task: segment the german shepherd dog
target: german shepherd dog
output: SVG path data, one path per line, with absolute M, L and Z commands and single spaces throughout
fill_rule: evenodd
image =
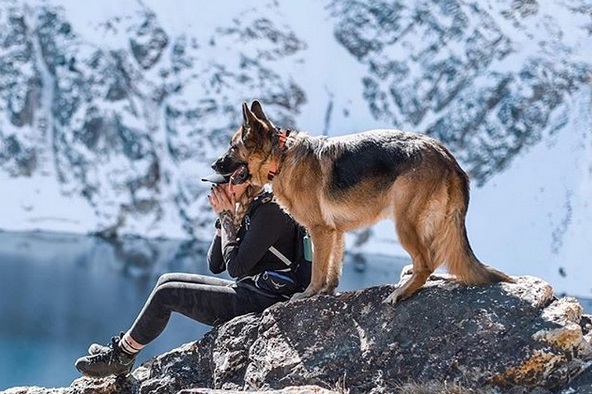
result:
M 307 228 L 311 236 L 314 249 L 311 283 L 303 293 L 297 294 L 293 298 L 305 298 L 321 293 L 333 294 L 341 276 L 345 232 L 371 225 L 384 218 L 393 218 L 399 242 L 412 257 L 413 269 L 410 279 L 396 289 L 385 301 L 391 304 L 408 297 L 424 285 L 431 273 L 442 264 L 464 284 L 481 285 L 500 281 L 513 282 L 509 276 L 481 263 L 472 251 L 466 232 L 465 221 L 469 200 L 469 179 L 451 153 L 440 143 L 425 135 L 395 130 L 374 130 L 338 137 L 314 137 L 302 132 L 294 132 L 276 127 L 266 116 L 259 101 L 254 101 L 249 109 L 247 103 L 242 104 L 243 123 L 232 137 L 229 150 L 212 164 L 212 168 L 222 174 L 232 174 L 233 182 L 238 183 L 248 180 L 255 185 L 271 184 L 278 203 L 298 222 Z

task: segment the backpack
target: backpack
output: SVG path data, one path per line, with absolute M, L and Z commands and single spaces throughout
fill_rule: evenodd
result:
M 288 299 L 295 293 L 304 291 L 310 283 L 311 278 L 312 244 L 306 228 L 296 223 L 295 239 L 295 261 L 292 261 L 272 245 L 268 250 L 287 266 L 282 269 L 270 270 L 264 271 L 256 275 L 243 278 L 239 283 L 245 285 L 265 294 L 271 294 Z
M 297 223 L 296 224 L 297 229 L 296 234 L 297 239 L 295 243 L 296 247 L 296 267 L 294 267 L 294 271 L 296 279 L 300 285 L 302 292 L 310 284 L 312 268 L 311 270 L 313 253 L 312 248 L 312 241 L 307 229 L 303 226 Z
M 285 267 L 280 269 L 267 270 L 251 276 L 246 276 L 238 280 L 237 284 L 268 296 L 277 296 L 288 300 L 294 293 L 301 292 L 307 288 L 311 281 L 312 245 L 311 239 L 306 228 L 292 219 L 295 225 L 294 258 L 294 263 L 272 245 L 268 250 L 284 263 Z M 273 194 L 268 192 L 252 202 L 245 216 L 248 216 L 258 205 L 267 203 L 272 200 Z

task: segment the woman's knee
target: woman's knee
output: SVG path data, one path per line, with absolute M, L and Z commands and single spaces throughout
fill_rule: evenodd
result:
M 155 288 L 157 288 L 164 284 L 176 281 L 177 274 L 173 273 L 165 273 L 160 276 L 156 283 Z
M 153 290 L 149 298 L 149 303 L 159 308 L 170 309 L 172 304 L 174 304 L 178 290 L 178 286 L 176 283 L 169 281 L 164 281 L 158 284 Z

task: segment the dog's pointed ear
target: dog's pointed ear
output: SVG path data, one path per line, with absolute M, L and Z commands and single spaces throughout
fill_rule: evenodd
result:
M 245 129 L 246 129 L 250 128 L 253 124 L 254 117 L 253 113 L 249 110 L 248 105 L 245 101 L 242 105 L 243 119 L 243 125 Z
M 257 129 L 256 124 L 258 120 L 257 116 L 248 108 L 248 104 L 244 101 L 242 105 L 243 118 L 242 137 L 246 138 L 247 134 L 251 132 L 252 130 Z
M 262 107 L 259 101 L 255 100 L 251 105 L 251 110 L 254 115 L 261 120 L 265 121 L 269 121 L 268 120 L 266 116 L 263 111 Z

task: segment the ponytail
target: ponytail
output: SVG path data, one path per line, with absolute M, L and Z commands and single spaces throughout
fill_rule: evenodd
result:
M 260 194 L 263 190 L 265 186 L 255 186 L 251 185 L 248 185 L 246 190 L 237 202 L 234 218 L 234 224 L 236 228 L 239 228 L 244 217 L 250 205 L 254 198 Z

